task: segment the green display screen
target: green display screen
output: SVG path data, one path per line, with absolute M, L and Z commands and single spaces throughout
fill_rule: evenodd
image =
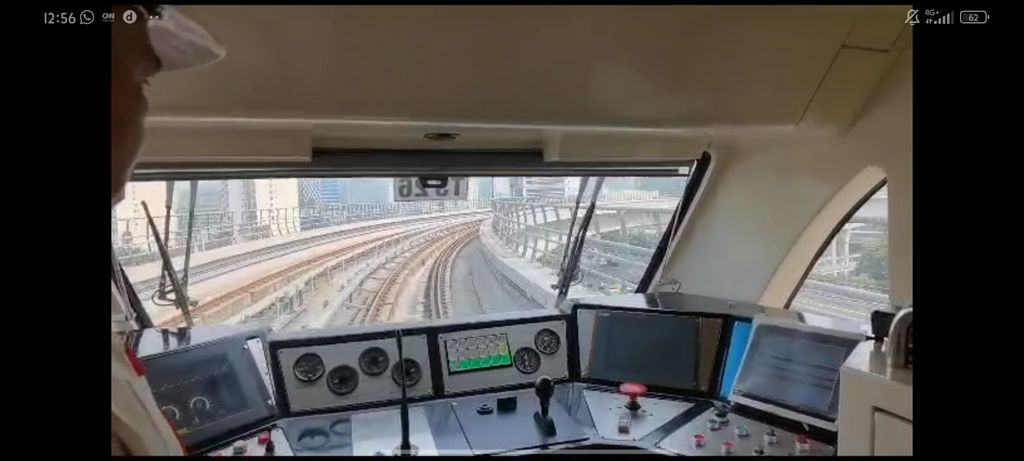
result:
M 445 340 L 445 347 L 447 354 L 448 369 L 451 374 L 512 366 L 512 359 L 506 334 L 502 333 L 465 338 Z

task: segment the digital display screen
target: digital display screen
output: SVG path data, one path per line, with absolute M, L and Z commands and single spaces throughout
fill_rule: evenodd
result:
M 859 342 L 857 339 L 835 336 L 824 333 L 803 331 L 776 325 L 761 324 L 756 327 L 733 392 L 737 395 L 775 405 L 787 409 L 831 421 L 835 420 L 838 412 L 839 374 L 842 365 Z
M 591 361 L 591 377 L 618 382 L 638 382 L 644 384 L 687 390 L 695 390 L 697 383 L 699 320 L 694 317 L 658 314 L 622 312 L 601 312 L 596 316 Z
M 506 367 L 512 366 L 512 359 L 506 334 L 501 333 L 473 337 L 445 340 L 445 347 L 447 354 L 448 370 L 450 374 Z
M 234 367 L 224 358 L 217 358 L 194 364 L 193 375 L 185 376 L 173 381 L 158 383 L 153 383 L 152 389 L 154 397 L 165 416 L 173 422 L 179 434 L 184 435 L 222 421 L 249 410 L 245 397 L 241 392 Z

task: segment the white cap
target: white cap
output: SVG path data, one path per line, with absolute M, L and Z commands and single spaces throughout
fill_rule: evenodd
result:
M 161 62 L 161 72 L 170 71 L 203 66 L 217 62 L 225 56 L 226 50 L 201 26 L 185 16 L 172 6 L 165 5 L 161 7 L 159 18 L 151 18 L 148 23 L 148 29 L 151 42 L 154 49 Z

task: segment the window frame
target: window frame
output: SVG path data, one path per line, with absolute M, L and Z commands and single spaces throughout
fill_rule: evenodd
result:
M 647 293 L 653 285 L 654 279 L 664 263 L 669 253 L 669 248 L 686 218 L 691 213 L 698 192 L 705 178 L 711 162 L 711 156 L 706 150 L 694 163 L 687 180 L 683 195 L 664 232 L 644 273 L 638 283 L 634 293 Z
M 795 298 L 806 281 L 807 278 L 825 251 L 841 230 L 866 203 L 880 190 L 888 184 L 888 178 L 886 177 L 866 192 L 837 223 L 832 229 L 818 248 L 799 280 L 794 286 L 785 303 L 782 309 L 789 310 Z
M 449 150 L 427 151 L 360 150 L 314 150 L 314 160 L 309 164 L 196 162 L 192 163 L 151 163 L 141 166 L 134 171 L 130 182 L 168 181 L 207 181 L 253 179 L 306 178 L 386 178 L 435 174 L 476 177 L 583 176 L 610 178 L 627 177 L 685 177 L 687 183 L 662 236 L 638 283 L 637 293 L 644 293 L 650 288 L 653 277 L 660 269 L 668 253 L 668 245 L 677 234 L 694 201 L 709 168 L 711 157 L 706 151 L 700 157 L 651 161 L 545 162 L 539 152 L 525 151 L 494 152 Z M 132 309 L 145 312 L 144 322 L 153 325 L 144 307 L 139 303 Z M 125 281 L 134 293 L 134 282 L 125 276 Z M 431 154 L 432 162 L 424 162 L 426 154 Z

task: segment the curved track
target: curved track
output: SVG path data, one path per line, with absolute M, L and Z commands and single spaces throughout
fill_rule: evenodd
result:
M 264 276 L 228 290 L 202 302 L 191 310 L 194 319 L 203 319 L 204 323 L 217 323 L 231 316 L 274 291 L 274 287 L 280 286 L 282 282 L 287 283 L 316 268 L 333 260 L 352 256 L 364 251 L 383 247 L 400 240 L 409 239 L 436 230 L 437 226 L 422 225 L 418 222 L 415 227 L 397 233 L 393 232 L 370 240 L 343 246 L 335 250 L 305 259 L 274 271 Z M 183 317 L 179 311 L 157 323 L 162 327 L 172 327 L 183 323 Z M 358 235 L 384 233 L 388 229 L 379 229 L 371 232 L 363 232 Z M 482 218 L 471 218 L 475 224 Z
M 453 265 L 459 254 L 470 242 L 479 237 L 479 228 L 477 227 L 457 237 L 445 247 L 434 261 L 428 274 L 425 292 L 425 308 L 424 317 L 439 319 L 451 317 L 451 276 Z
M 412 223 L 418 225 L 452 220 L 452 215 L 441 217 L 426 217 L 421 220 L 376 224 L 356 229 L 339 231 L 321 235 L 299 239 L 284 243 L 268 246 L 257 250 L 230 256 L 191 267 L 189 275 L 189 283 L 195 283 L 207 280 L 244 267 L 314 247 L 389 229 L 407 227 Z M 158 286 L 160 277 L 158 276 L 134 282 L 135 290 L 141 294 L 142 299 L 150 299 Z M 467 213 L 467 217 L 478 213 Z M 488 210 L 479 214 L 488 214 Z
M 428 260 L 433 260 L 428 278 L 427 290 L 432 292 L 430 280 L 437 280 L 434 271 L 441 267 L 450 272 L 450 260 L 455 254 L 453 249 L 462 245 L 478 232 L 479 220 L 470 223 L 454 226 L 452 230 L 439 238 L 409 250 L 395 262 L 395 266 L 389 269 L 381 267 L 388 272 L 361 313 L 353 317 L 350 323 L 355 324 L 375 323 L 394 319 L 398 305 L 400 293 L 403 287 L 419 285 L 412 277 L 417 273 L 416 269 L 425 265 Z M 427 302 L 423 318 L 441 318 L 436 316 L 430 302 Z M 444 281 L 448 280 L 446 271 Z

